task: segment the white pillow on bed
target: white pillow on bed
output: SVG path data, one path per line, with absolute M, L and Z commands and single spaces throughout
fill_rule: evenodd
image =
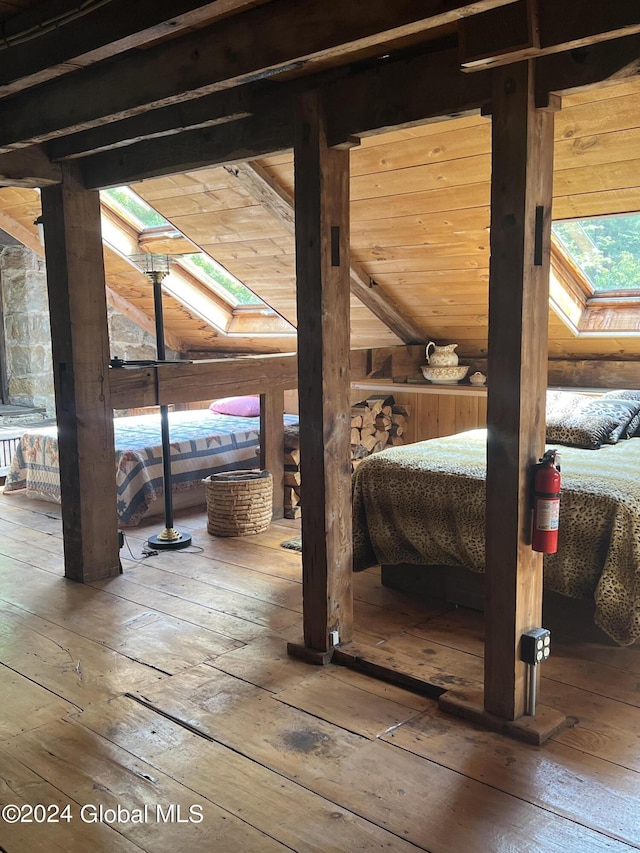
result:
M 239 396 L 223 398 L 213 401 L 209 407 L 210 411 L 214 413 L 238 416 L 243 417 L 258 417 L 260 414 L 260 399 L 258 395 L 252 395 L 250 396 Z

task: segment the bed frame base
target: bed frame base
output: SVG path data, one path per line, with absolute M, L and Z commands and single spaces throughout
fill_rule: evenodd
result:
M 421 598 L 434 598 L 441 599 L 451 604 L 477 610 L 484 610 L 484 575 L 457 566 L 426 566 L 407 564 L 381 565 L 381 581 L 384 586 Z
M 540 745 L 568 724 L 567 718 L 557 710 L 548 706 L 537 705 L 535 716 L 524 716 L 512 721 L 503 719 L 484 710 L 483 691 L 464 691 L 450 690 L 441 695 L 438 701 L 440 709 L 486 728 L 534 745 Z

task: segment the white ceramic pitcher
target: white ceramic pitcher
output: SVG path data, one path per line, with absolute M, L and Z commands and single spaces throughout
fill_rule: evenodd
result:
M 426 356 L 428 364 L 435 367 L 448 366 L 454 366 L 458 365 L 458 356 L 454 351 L 458 344 L 454 343 L 448 345 L 438 346 L 431 340 L 426 347 Z

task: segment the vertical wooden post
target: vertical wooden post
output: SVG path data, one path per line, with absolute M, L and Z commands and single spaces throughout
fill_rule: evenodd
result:
M 85 583 L 120 573 L 117 522 L 113 415 L 108 378 L 109 348 L 99 193 L 83 189 L 74 167 L 63 165 L 63 183 L 42 189 L 42 202 L 56 402 L 66 577 Z
M 324 110 L 321 95 L 313 92 L 302 96 L 298 104 L 294 149 L 295 159 L 295 203 L 299 398 L 300 424 L 304 642 L 305 648 L 328 653 L 334 645 L 330 632 L 337 631 L 340 644 L 352 639 L 352 545 L 350 444 L 350 406 L 349 151 L 327 148 Z
M 535 110 L 534 62 L 523 62 L 493 71 L 492 134 L 491 247 L 489 301 L 488 406 L 485 655 L 484 710 L 508 721 L 522 717 L 526 708 L 526 666 L 520 660 L 520 638 L 524 631 L 541 625 L 542 601 L 542 556 L 530 548 L 530 467 L 543 454 L 545 438 L 545 399 L 547 380 L 548 310 L 553 154 L 553 112 Z
M 280 389 L 273 389 L 266 393 L 260 394 L 260 468 L 268 471 L 272 474 L 273 494 L 273 519 L 282 519 L 284 514 L 284 391 Z

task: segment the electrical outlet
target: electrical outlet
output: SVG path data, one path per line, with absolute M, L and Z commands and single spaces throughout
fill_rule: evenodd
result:
M 547 659 L 550 655 L 550 630 L 542 628 L 535 628 L 523 633 L 521 640 L 521 658 L 523 662 L 533 665 L 537 665 Z
M 339 644 L 339 632 L 336 630 L 332 630 L 329 635 L 330 639 L 331 645 L 335 647 Z

